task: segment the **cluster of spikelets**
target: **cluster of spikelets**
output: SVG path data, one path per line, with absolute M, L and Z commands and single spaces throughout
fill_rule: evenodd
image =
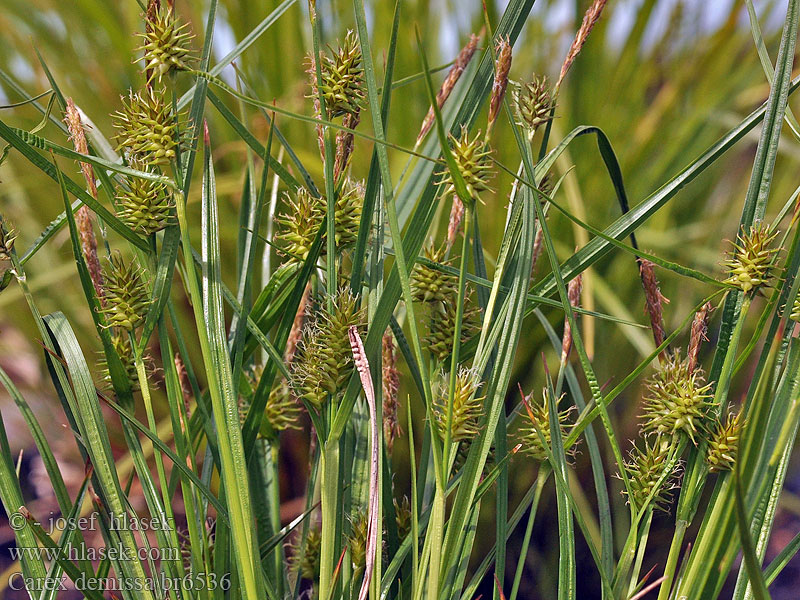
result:
M 364 87 L 364 73 L 362 65 L 362 55 L 358 39 L 353 31 L 348 31 L 343 42 L 336 51 L 331 49 L 332 55 L 325 54 L 321 55 L 320 70 L 320 84 L 318 89 L 324 101 L 326 112 L 329 119 L 346 115 L 359 113 L 365 96 Z M 312 61 L 311 77 L 314 81 L 316 74 Z M 317 90 L 312 89 L 316 96 Z
M 447 258 L 447 246 L 436 248 L 431 242 L 423 250 L 424 262 L 420 261 L 415 264 L 410 283 L 413 300 L 424 305 L 429 313 L 428 327 L 429 333 L 426 340 L 428 350 L 442 363 L 451 354 L 456 331 L 457 317 L 458 278 L 440 267 L 452 266 Z M 461 341 L 465 342 L 479 330 L 480 312 L 472 303 L 469 286 L 465 294 L 464 308 L 462 312 Z
M 313 196 L 307 189 L 300 187 L 292 194 L 286 193 L 286 211 L 276 218 L 279 228 L 276 237 L 277 247 L 292 261 L 302 261 L 306 259 L 323 223 L 327 210 L 327 204 L 325 198 Z M 354 245 L 357 239 L 364 199 L 364 187 L 362 182 L 353 181 L 348 178 L 344 182 L 337 194 L 334 206 L 334 218 L 335 240 L 338 249 L 345 249 Z M 325 241 L 327 232 L 323 230 L 323 241 L 320 253 L 325 253 L 326 247 Z
M 525 410 L 523 417 L 523 422 L 518 432 L 523 451 L 536 461 L 546 463 L 548 459 L 548 452 L 552 446 L 552 437 L 550 411 L 548 400 L 548 392 L 546 388 L 538 400 L 533 393 L 523 397 L 523 403 Z M 557 427 L 564 440 L 567 436 L 570 420 L 574 407 L 571 406 L 557 411 Z M 569 454 L 573 453 L 574 449 L 565 449 Z M 556 402 L 556 408 L 560 403 L 561 397 Z
M 148 84 L 155 78 L 161 80 L 162 76 L 172 71 L 187 70 L 192 59 L 189 43 L 194 37 L 189 29 L 189 25 L 180 23 L 169 4 L 155 3 L 148 8 L 146 32 L 139 34 L 142 39 L 142 45 L 135 50 L 144 53 L 139 60 L 143 63 L 143 69 L 148 76 Z
M 704 382 L 702 369 L 691 369 L 687 361 L 682 361 L 677 352 L 666 357 L 660 368 L 648 381 L 644 401 L 643 430 L 669 436 L 683 433 L 696 445 L 699 439 L 704 439 L 708 429 L 709 415 L 714 406 L 711 393 L 711 385 Z
M 667 512 L 671 499 L 671 491 L 678 487 L 681 474 L 680 464 L 675 455 L 676 449 L 671 436 L 662 436 L 657 434 L 645 435 L 642 442 L 631 450 L 628 461 L 625 462 L 625 469 L 629 483 L 629 490 L 625 492 L 629 501 L 637 511 L 642 510 L 646 504 L 657 510 Z
M 459 198 L 463 201 L 473 203 L 480 198 L 481 194 L 492 190 L 489 185 L 492 173 L 491 151 L 484 136 L 478 131 L 473 138 L 470 138 L 468 128 L 462 127 L 460 135 L 456 137 L 451 134 L 450 139 L 451 150 L 455 163 L 457 171 L 465 185 L 468 196 L 467 198 Z M 453 195 L 458 197 L 456 183 L 452 172 L 448 170 L 443 172 L 439 183 L 445 196 Z
M 353 580 L 358 582 L 362 578 L 366 565 L 368 534 L 368 513 L 362 509 L 357 509 L 349 519 L 350 530 L 346 537 L 354 574 Z M 408 498 L 404 496 L 401 501 L 393 497 L 393 504 L 395 516 L 395 522 L 398 539 L 402 541 L 410 531 L 412 518 L 410 504 Z M 384 538 L 387 533 L 384 528 Z
M 740 289 L 745 293 L 750 292 L 768 284 L 770 280 L 770 270 L 774 255 L 778 252 L 778 248 L 772 248 L 771 245 L 778 233 L 777 231 L 772 232 L 766 224 L 758 222 L 747 231 L 742 231 L 739 235 L 727 260 L 723 263 L 728 273 L 728 277 L 724 282 Z
M 301 429 L 300 420 L 302 413 L 302 408 L 293 394 L 288 382 L 282 379 L 274 385 L 268 397 L 260 430 L 262 435 L 266 435 L 274 439 L 279 432 L 291 429 Z M 240 425 L 243 426 L 251 406 L 253 397 L 264 372 L 264 364 L 252 366 L 246 373 L 247 387 L 239 396 L 239 409 Z
M 450 438 L 454 442 L 470 439 L 478 434 L 483 410 L 483 397 L 477 395 L 481 385 L 481 381 L 475 371 L 461 367 L 455 375 L 455 387 L 452 402 L 452 408 L 449 408 L 449 375 L 442 372 L 433 401 L 433 413 L 435 424 L 440 435 L 445 440 L 448 429 L 448 411 Z
M 306 535 L 290 546 L 291 557 L 289 563 L 290 571 L 297 577 L 317 583 L 320 575 L 321 534 L 321 530 L 318 526 L 313 526 L 308 529 Z
M 351 326 L 362 327 L 365 319 L 364 312 L 360 306 L 360 299 L 347 288 L 338 291 L 331 299 L 333 307 L 329 310 L 323 301 L 304 331 L 298 349 L 298 354 L 292 364 L 292 388 L 297 397 L 318 410 L 323 406 L 329 397 L 337 397 L 349 379 L 354 367 L 348 332 Z
M 157 174 L 178 158 L 181 146 L 185 141 L 186 125 L 182 116 L 175 114 L 164 86 L 153 87 L 154 80 L 160 81 L 164 74 L 187 69 L 191 56 L 189 44 L 193 36 L 188 30 L 188 25 L 179 23 L 171 7 L 158 2 L 151 2 L 145 16 L 145 32 L 140 34 L 143 43 L 137 50 L 142 51 L 143 70 L 147 79 L 145 87 L 137 92 L 131 90 L 127 98 L 122 98 L 122 107 L 111 116 L 116 130 L 117 151 L 123 152 L 130 166 L 139 171 Z M 151 235 L 165 228 L 173 222 L 172 215 L 175 200 L 170 189 L 162 182 L 130 176 L 116 193 L 116 209 L 118 217 L 133 230 L 146 235 Z

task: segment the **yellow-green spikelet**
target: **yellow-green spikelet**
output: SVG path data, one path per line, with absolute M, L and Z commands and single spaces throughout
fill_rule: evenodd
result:
M 672 448 L 668 439 L 658 435 L 645 437 L 643 444 L 634 447 L 631 451 L 625 466 L 631 489 L 628 499 L 638 511 L 642 508 L 650 495 L 653 494 L 650 505 L 655 509 L 667 511 L 671 496 L 671 490 L 676 488 L 677 468 L 669 472 Z
M 191 59 L 189 43 L 194 36 L 189 30 L 189 24 L 181 24 L 174 14 L 171 6 L 160 4 L 152 14 L 147 15 L 147 28 L 145 33 L 139 34 L 142 39 L 142 45 L 135 50 L 143 52 L 143 56 L 137 60 L 143 62 L 143 71 L 150 73 L 149 81 L 156 77 L 160 82 L 162 76 L 172 70 L 185 70 L 189 68 L 188 63 Z
M 450 424 L 451 439 L 455 442 L 467 439 L 478 434 L 481 417 L 483 413 L 483 397 L 476 395 L 482 383 L 474 371 L 462 368 L 457 374 Z M 449 375 L 443 374 L 438 391 L 434 399 L 433 412 L 437 428 L 441 437 L 445 439 L 448 423 L 448 395 Z
M 741 426 L 739 414 L 729 414 L 725 423 L 719 421 L 711 433 L 707 449 L 706 458 L 710 471 L 715 472 L 732 470 L 737 457 Z
M 15 240 L 17 235 L 15 229 L 0 215 L 0 260 L 10 260 L 14 245 Z
M 440 361 L 444 361 L 452 354 L 457 320 L 457 307 L 456 302 L 457 298 L 453 296 L 450 300 L 431 305 L 431 318 L 429 324 L 429 335 L 426 341 L 429 351 Z M 480 330 L 480 310 L 469 304 L 469 295 L 465 299 L 465 305 L 462 317 L 461 336 L 461 343 L 465 342 Z
M 128 186 L 119 190 L 116 196 L 117 204 L 117 216 L 133 230 L 149 235 L 164 229 L 174 221 L 172 213 L 174 205 L 173 198 L 165 183 L 130 176 L 127 181 Z M 147 167 L 138 163 L 132 163 L 131 167 L 144 171 Z
M 292 546 L 293 552 L 292 556 L 290 560 L 291 570 L 296 573 L 302 578 L 314 582 L 318 582 L 320 573 L 321 530 L 315 527 L 309 528 L 305 540 L 305 544 L 297 543 Z M 300 555 L 301 550 L 304 552 Z
M 713 406 L 710 384 L 704 384 L 703 373 L 699 368 L 691 372 L 687 362 L 681 361 L 677 353 L 668 357 L 659 370 L 649 379 L 644 400 L 644 430 L 671 435 L 681 433 L 686 434 L 696 445 L 698 433 L 706 432 L 709 411 Z
M 329 312 L 324 306 L 315 315 L 313 321 L 305 330 L 299 345 L 299 352 L 293 363 L 292 386 L 298 398 L 305 400 L 317 409 L 321 408 L 329 395 L 337 395 L 349 378 L 354 367 L 348 331 L 351 326 L 361 327 L 364 321 L 364 314 L 360 306 L 360 300 L 346 288 L 335 294 L 333 301 L 333 310 Z
M 348 31 L 343 42 L 332 57 L 326 54 L 322 56 L 320 67 L 321 75 L 321 91 L 329 118 L 339 117 L 348 114 L 357 114 L 365 96 L 361 49 L 358 40 L 353 31 Z
M 265 416 L 269 424 L 274 431 L 282 431 L 290 429 L 302 429 L 299 422 L 302 413 L 302 409 L 296 399 L 292 394 L 289 385 L 285 380 L 281 380 L 281 382 L 273 387 L 267 400 L 265 411 Z
M 304 188 L 298 188 L 294 195 L 286 194 L 287 207 L 285 212 L 276 218 L 278 229 L 276 236 L 277 247 L 293 261 L 302 261 L 306 259 L 322 224 L 325 213 L 321 207 L 319 199 L 315 198 Z
M 128 334 L 124 332 L 115 332 L 111 337 L 112 345 L 123 366 L 132 389 L 135 391 L 140 389 L 137 371 L 133 355 L 133 351 Z M 105 355 L 103 353 L 98 363 L 101 369 L 102 379 L 110 385 L 112 380 Z
M 105 306 L 102 310 L 106 317 L 108 326 L 131 331 L 143 323 L 150 303 L 148 293 L 145 287 L 143 273 L 134 260 L 127 264 L 118 253 L 112 254 L 106 267 L 103 272 L 105 299 Z
M 531 82 L 514 84 L 512 91 L 512 102 L 517 122 L 521 126 L 527 129 L 530 134 L 534 133 L 539 126 L 550 120 L 554 103 L 552 91 L 545 76 L 534 78 Z
M 357 241 L 362 212 L 364 197 L 364 187 L 363 182 L 358 182 L 348 178 L 345 182 L 336 200 L 334 213 L 335 217 L 335 240 L 337 248 L 343 249 L 354 245 Z M 326 210 L 323 199 L 322 213 Z
M 461 200 L 473 201 L 480 199 L 481 193 L 490 191 L 489 182 L 492 173 L 491 152 L 479 130 L 474 138 L 470 139 L 468 129 L 462 126 L 461 135 L 457 138 L 451 134 L 450 139 L 452 153 L 458 171 L 464 181 L 469 197 Z M 443 173 L 439 183 L 444 189 L 444 195 L 456 195 L 455 183 L 451 172 L 448 170 Z
M 524 422 L 520 427 L 519 434 L 522 450 L 538 462 L 548 462 L 548 448 L 552 448 L 552 436 L 550 424 L 550 414 L 546 390 L 544 390 L 540 400 L 535 399 L 533 394 L 524 398 L 525 412 L 523 416 Z M 558 425 L 562 438 L 566 438 L 568 422 L 572 407 L 558 411 Z M 556 405 L 561 401 L 560 397 Z M 544 437 L 544 444 L 541 442 Z
M 413 269 L 410 283 L 413 301 L 424 303 L 433 302 L 452 302 L 456 297 L 458 290 L 458 281 L 456 277 L 431 266 L 418 262 Z M 430 243 L 424 248 L 423 255 L 427 260 L 447 267 L 449 262 L 445 261 L 446 248 L 443 246 L 437 249 Z
M 762 222 L 758 222 L 750 227 L 749 232 L 741 232 L 733 246 L 729 259 L 723 263 L 728 272 L 728 276 L 725 282 L 738 288 L 746 293 L 769 283 L 770 277 L 770 266 L 774 256 L 778 249 L 769 247 L 779 232 L 770 232 L 769 227 Z
M 126 150 L 130 160 L 137 160 L 151 167 L 158 165 L 168 165 L 176 156 L 177 148 L 180 143 L 179 125 L 173 115 L 171 106 L 165 99 L 166 91 L 162 88 L 157 90 L 147 86 L 145 89 L 137 93 L 130 92 L 127 102 L 123 97 L 123 108 L 112 115 L 115 127 L 118 131 L 116 138 L 118 144 L 117 150 Z

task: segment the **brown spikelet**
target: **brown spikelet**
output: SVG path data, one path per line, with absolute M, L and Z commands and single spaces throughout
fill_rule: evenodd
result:
M 438 92 L 436 98 L 437 105 L 440 109 L 451 93 L 464 70 L 474 55 L 480 36 L 471 33 L 469 41 L 461 50 Z M 416 141 L 417 147 L 428 132 L 429 132 L 433 124 L 435 115 L 433 107 L 431 107 L 423 121 L 422 126 Z
M 103 284 L 102 271 L 97 252 L 97 243 L 93 228 L 91 213 L 88 207 L 82 205 L 76 213 L 76 221 L 79 231 L 81 246 L 99 302 L 103 303 Z M 78 110 L 71 97 L 67 99 L 67 105 L 64 119 L 76 152 L 83 154 L 88 154 L 88 145 L 86 140 L 84 127 Z M 97 199 L 97 192 L 93 169 L 90 164 L 81 162 L 80 167 L 87 184 L 88 189 L 93 198 Z
M 186 367 L 180 355 L 176 352 L 174 356 L 174 361 L 179 383 L 183 397 L 187 417 L 189 414 L 189 407 L 192 396 L 192 392 L 188 377 Z
M 382 341 L 382 382 L 383 404 L 383 418 L 384 436 L 390 453 L 392 450 L 394 439 L 401 434 L 398 416 L 399 371 L 396 366 L 397 360 L 395 345 L 391 331 L 387 328 Z
M 645 259 L 639 258 L 640 275 L 645 293 L 646 301 L 646 309 L 650 318 L 651 326 L 654 339 L 656 346 L 660 346 L 664 342 L 665 336 L 662 307 L 664 302 L 670 302 L 661 293 L 654 269 L 654 263 Z M 666 356 L 663 350 L 659 357 L 663 358 Z
M 579 305 L 582 286 L 582 273 L 568 282 L 568 286 L 567 293 L 570 306 L 575 307 Z M 571 326 L 565 315 L 564 333 L 562 340 L 562 347 L 561 362 L 565 363 L 567 360 L 572 347 L 573 340 Z
M 310 96 L 312 100 L 314 112 L 314 116 L 317 120 L 322 118 L 321 107 L 318 91 L 316 69 L 316 62 L 313 55 L 308 55 L 306 59 L 308 65 L 306 71 L 309 76 L 309 80 L 311 91 Z M 324 130 L 321 124 L 316 125 L 317 138 L 321 159 L 325 160 Z
M 537 231 L 535 236 L 533 249 L 532 258 L 531 274 L 534 274 L 538 259 L 541 255 L 543 238 L 543 231 L 541 227 L 538 227 Z
M 338 182 L 342 173 L 346 170 L 349 164 L 353 149 L 354 141 L 354 133 L 347 131 L 341 130 L 336 133 L 336 151 L 334 163 L 334 182 Z M 356 112 L 343 116 L 343 125 L 350 129 L 355 129 L 360 121 L 360 113 Z
M 692 325 L 687 355 L 688 368 L 690 373 L 694 371 L 697 365 L 700 348 L 702 341 L 708 339 L 706 335 L 707 331 L 709 316 L 713 308 L 710 302 L 707 302 L 695 315 Z
M 558 81 L 555 87 L 556 93 L 570 68 L 586 42 L 591 31 L 599 19 L 608 0 L 595 0 L 585 14 L 580 28 L 577 33 L 567 54 L 561 69 Z
M 463 203 L 456 194 L 453 197 L 447 232 L 447 250 L 452 249 L 461 226 L 465 210 Z
M 508 85 L 508 79 L 512 58 L 512 50 L 508 36 L 504 39 L 501 37 L 498 42 L 496 50 L 497 56 L 495 67 L 495 75 L 491 94 L 488 118 L 487 137 L 496 120 Z

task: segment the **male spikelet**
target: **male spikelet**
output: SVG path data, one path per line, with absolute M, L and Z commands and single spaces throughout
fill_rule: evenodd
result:
M 483 397 L 476 395 L 481 385 L 480 379 L 473 370 L 461 368 L 457 374 L 450 424 L 451 440 L 457 442 L 478 435 L 480 419 L 483 413 Z M 448 390 L 449 376 L 443 373 L 434 400 L 434 416 L 437 429 L 442 438 L 445 439 L 448 425 Z
M 770 268 L 774 255 L 778 252 L 778 248 L 769 247 L 779 232 L 771 232 L 766 224 L 758 222 L 746 232 L 742 231 L 739 235 L 728 258 L 723 264 L 727 270 L 728 276 L 725 282 L 738 288 L 747 293 L 769 283 L 770 279 Z
M 135 260 L 126 263 L 119 253 L 112 254 L 106 267 L 103 271 L 103 276 L 105 288 L 105 307 L 101 310 L 106 316 L 108 326 L 130 331 L 136 328 L 143 323 L 150 303 L 142 271 Z

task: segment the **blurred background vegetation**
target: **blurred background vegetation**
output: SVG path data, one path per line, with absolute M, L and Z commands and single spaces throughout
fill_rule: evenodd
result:
M 599 125 L 609 137 L 620 160 L 631 204 L 640 202 L 765 99 L 769 87 L 756 53 L 744 1 L 611 0 L 603 17 L 569 75 L 562 91 L 551 140 L 558 140 L 578 124 Z M 40 52 L 64 93 L 71 96 L 104 135 L 111 138 L 110 115 L 139 74 L 133 63 L 142 10 L 135 0 L 1 0 L 0 5 L 0 106 L 20 101 L 15 85 L 32 95 L 50 88 L 34 50 Z M 641 247 L 662 257 L 718 276 L 725 240 L 734 238 L 757 139 L 757 130 L 693 182 L 636 233 Z M 480 0 L 405 0 L 395 72 L 403 83 L 394 90 L 387 134 L 392 143 L 411 148 L 428 107 L 423 81 L 412 77 L 421 71 L 413 27 L 419 27 L 433 63 L 444 66 L 485 22 Z M 289 2 L 278 23 L 236 62 L 253 94 L 293 111 L 310 115 L 305 58 L 311 43 L 305 1 Z M 0 363 L 13 377 L 39 415 L 53 414 L 43 422 L 57 447 L 63 415 L 46 376 L 33 324 L 16 285 L 0 293 Z M 538 0 L 514 52 L 511 78 L 529 80 L 534 72 L 554 78 L 587 4 L 587 0 Z M 81 296 L 66 230 L 33 258 L 26 269 L 41 311 L 63 310 L 80 336 L 85 352 L 100 347 Z M 20 248 L 27 247 L 63 208 L 56 184 L 38 175 L 12 152 L 0 168 L 0 209 L 18 227 Z M 600 229 L 617 216 L 620 210 L 593 141 L 587 137 L 570 146 L 569 155 L 558 163 L 559 175 L 569 172 L 557 198 L 577 215 Z M 633 257 L 617 251 L 601 261 L 586 277 L 583 306 L 644 324 L 642 293 Z M 221 207 L 223 256 L 235 257 L 244 145 L 213 110 L 208 109 Z M 654 348 L 647 330 L 598 320 L 583 319 L 584 334 L 601 382 L 618 380 Z M 220 6 L 212 64 L 281 3 L 277 0 L 223 0 Z M 24 448 L 23 463 L 33 504 L 52 502 L 48 484 L 37 485 L 42 471 L 14 406 L 0 390 L 0 405 L 15 453 Z M 797 187 L 800 145 L 788 134 L 782 138 L 768 219 L 775 215 Z M 531 318 L 521 343 L 514 378 L 526 391 L 541 387 L 541 368 L 533 368 L 541 351 L 551 351 L 541 327 Z M 664 312 L 668 329 L 676 328 L 703 295 L 695 283 L 661 270 L 662 291 L 671 302 Z M 492 183 L 496 193 L 481 210 L 483 244 L 491 253 L 497 249 L 512 177 L 501 172 Z M 279 116 L 278 124 L 316 180 L 322 179 L 315 131 L 309 124 Z M 789 476 L 773 541 L 779 548 L 800 524 L 800 476 Z M 527 575 L 541 579 L 545 590 L 557 564 L 557 542 L 535 532 Z M 318 1 L 326 41 L 334 45 L 353 24 L 350 3 Z M 294 514 L 292 499 L 303 494 L 305 438 L 300 434 L 294 459 L 287 453 L 285 497 L 287 518 Z M 774 60 L 784 1 L 755 2 L 767 49 Z M 587 241 L 589 235 L 553 211 L 550 221 L 562 259 Z M 386 48 L 394 2 L 375 0 L 367 3 L 374 48 Z M 627 438 L 634 437 L 638 388 L 634 385 L 614 405 L 614 417 Z M 207 1 L 176 0 L 177 13 L 192 24 L 199 49 Z M 501 125 L 494 135 L 495 159 L 514 169 L 516 149 L 510 130 Z M 31 130 L 42 116 L 29 106 L 0 112 L 0 118 Z M 799 565 L 786 570 L 772 589 L 774 598 L 795 598 Z M 579 461 L 576 485 L 577 498 L 594 502 L 588 461 Z M 266 140 L 266 126 L 260 113 L 225 100 Z M 536 472 L 516 458 L 512 487 L 524 491 Z M 362 178 L 368 170 L 369 143 L 358 139 L 353 174 Z M 73 460 L 77 478 L 84 471 L 71 438 L 57 454 L 64 465 Z M 503 0 L 485 0 L 489 23 L 495 26 L 504 6 Z M 551 498 L 543 501 L 537 523 L 554 523 L 555 505 Z M 665 537 L 661 551 L 657 542 L 647 564 L 663 563 L 669 538 Z M 408 155 L 390 150 L 394 174 L 401 173 Z M 42 135 L 65 144 L 64 136 L 50 123 Z M 661 537 L 658 521 L 668 526 L 671 515 L 657 516 L 651 538 Z M 194 186 L 189 209 L 199 213 L 199 186 Z M 0 529 L 0 545 L 14 540 L 7 526 Z M 624 500 L 612 483 L 616 511 L 622 509 Z M 548 316 L 559 332 L 562 315 L 554 310 Z M 235 72 L 228 66 L 222 76 L 234 84 Z M 509 565 L 520 540 L 511 539 Z M 540 264 L 536 277 L 544 276 L 547 264 Z M 446 228 L 446 213 L 440 221 L 440 233 Z M 739 373 L 739 387 L 749 374 Z

